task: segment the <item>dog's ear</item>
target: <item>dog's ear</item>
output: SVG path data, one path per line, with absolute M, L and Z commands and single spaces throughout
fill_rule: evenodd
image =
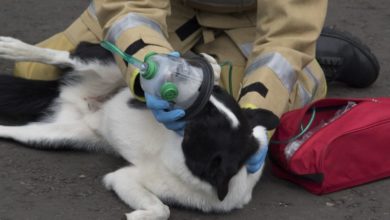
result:
M 279 118 L 272 112 L 268 110 L 264 109 L 243 109 L 243 112 L 249 123 L 252 128 L 259 125 L 263 126 L 269 130 L 275 129 L 278 126 L 279 122 Z
M 224 163 L 223 158 L 221 155 L 217 155 L 212 158 L 212 159 L 209 166 L 209 173 L 212 178 L 212 184 L 216 189 L 217 195 L 219 200 L 222 202 L 228 193 L 229 189 L 229 184 L 230 180 L 232 177 L 232 175 L 229 175 L 228 169 L 230 168 L 226 167 L 225 167 Z

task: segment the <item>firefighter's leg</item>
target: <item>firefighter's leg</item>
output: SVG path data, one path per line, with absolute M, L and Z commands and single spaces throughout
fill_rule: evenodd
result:
M 221 83 L 237 99 L 242 107 L 249 108 L 262 108 L 270 110 L 280 117 L 284 112 L 301 107 L 315 100 L 326 96 L 326 81 L 322 70 L 316 59 L 309 63 L 301 70 L 297 71 L 289 68 L 288 62 L 277 54 L 270 54 L 259 59 L 253 59 L 253 63 L 247 63 L 250 54 L 252 49 L 252 44 L 255 34 L 254 28 L 241 28 L 239 29 L 234 29 L 221 33 L 208 43 L 196 46 L 195 51 L 208 53 L 216 57 L 219 62 L 223 65 L 227 61 L 232 64 L 232 69 L 230 72 L 228 66 L 224 66 L 221 77 Z M 279 65 L 273 65 L 263 66 L 264 63 L 278 63 Z M 290 74 L 283 74 L 283 70 L 289 72 Z M 264 68 L 256 68 L 262 66 Z

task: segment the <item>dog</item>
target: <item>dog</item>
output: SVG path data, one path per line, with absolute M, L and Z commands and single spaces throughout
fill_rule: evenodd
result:
M 271 112 L 263 109 L 241 109 L 233 97 L 215 83 L 210 100 L 199 113 L 187 122 L 183 137 L 159 124 L 149 109 L 142 103 L 136 100 L 127 87 L 111 53 L 102 48 L 99 44 L 81 42 L 73 53 L 37 47 L 10 37 L 0 37 L 0 58 L 18 61 L 31 61 L 55 65 L 66 71 L 58 80 L 48 81 L 28 80 L 7 75 L 0 75 L 0 115 L 10 117 L 23 118 L 28 123 L 17 126 L 0 126 L 0 137 L 14 140 L 41 149 L 58 149 L 64 147 L 74 149 L 99 150 L 119 155 L 129 162 L 128 166 L 107 174 L 103 178 L 103 184 L 108 190 L 112 190 L 128 205 L 135 210 L 124 215 L 129 220 L 164 220 L 169 218 L 170 211 L 167 205 L 178 205 L 208 212 L 227 212 L 237 208 L 241 208 L 251 200 L 252 190 L 261 176 L 264 165 L 254 174 L 248 174 L 244 163 L 256 152 L 268 144 L 267 131 L 276 128 L 279 118 Z M 215 76 L 219 79 L 220 69 L 212 56 L 204 55 L 213 67 Z

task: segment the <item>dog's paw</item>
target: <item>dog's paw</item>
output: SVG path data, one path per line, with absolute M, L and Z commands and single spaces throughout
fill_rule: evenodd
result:
M 6 54 L 6 53 L 11 51 L 12 50 L 18 49 L 21 45 L 25 45 L 26 44 L 17 39 L 10 37 L 8 37 L 0 36 L 0 54 Z
M 149 214 L 148 211 L 141 210 L 137 210 L 130 213 L 126 214 L 125 213 L 125 218 L 123 219 L 130 220 L 150 220 L 155 219 L 155 217 Z
M 111 173 L 107 174 L 103 177 L 102 182 L 106 189 L 108 190 L 112 190 L 113 188 L 113 175 L 114 174 Z
M 17 39 L 10 37 L 0 37 L 0 57 L 6 59 L 17 60 L 22 60 L 26 58 L 31 52 L 31 45 L 25 43 Z
M 170 212 L 168 207 L 164 205 L 163 209 L 153 210 L 136 210 L 130 213 L 126 214 L 125 215 L 126 218 L 124 219 L 131 220 L 166 220 L 169 218 Z
M 0 42 L 9 42 L 7 43 L 14 42 L 14 43 L 17 42 L 21 42 L 21 41 L 15 38 L 3 36 L 0 36 Z
M 268 148 L 269 143 L 268 139 L 267 130 L 264 126 L 260 126 L 260 125 L 253 128 L 253 135 L 259 143 L 261 145 L 258 147 L 263 148 Z

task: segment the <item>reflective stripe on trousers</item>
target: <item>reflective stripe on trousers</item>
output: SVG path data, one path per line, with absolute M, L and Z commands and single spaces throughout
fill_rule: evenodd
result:
M 158 33 L 162 35 L 164 34 L 161 30 L 159 25 L 155 22 L 143 16 L 134 13 L 130 13 L 125 16 L 114 23 L 109 30 L 107 35 L 106 36 L 106 40 L 111 41 L 109 42 L 115 43 L 115 42 L 122 33 L 128 29 L 134 28 L 140 26 L 146 26 L 152 29 Z
M 246 75 L 250 74 L 257 69 L 265 66 L 272 70 L 280 80 L 285 88 L 287 89 L 290 94 L 294 88 L 294 84 L 298 83 L 298 93 L 302 101 L 302 105 L 306 105 L 312 101 L 314 94 L 316 94 L 319 85 L 319 81 L 308 67 L 305 67 L 303 71 L 308 77 L 312 82 L 314 86 L 312 94 L 304 87 L 303 83 L 298 81 L 298 77 L 293 67 L 286 58 L 285 58 L 279 53 L 270 53 L 259 57 L 254 60 L 248 67 L 245 72 Z M 244 47 L 250 47 L 246 43 Z

